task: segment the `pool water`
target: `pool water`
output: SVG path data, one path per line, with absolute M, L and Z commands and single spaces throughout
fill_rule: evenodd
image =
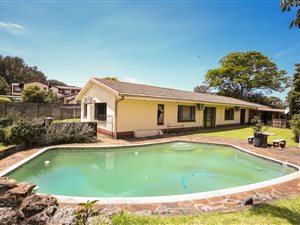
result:
M 57 149 L 47 151 L 12 172 L 9 176 L 18 181 L 32 182 L 38 185 L 38 193 L 73 196 L 104 197 L 128 197 L 159 196 L 203 192 L 251 184 L 276 178 L 295 172 L 294 168 L 288 167 L 244 153 L 232 147 L 227 146 L 184 142 L 171 142 L 167 143 L 134 147 L 110 148 L 92 148 Z

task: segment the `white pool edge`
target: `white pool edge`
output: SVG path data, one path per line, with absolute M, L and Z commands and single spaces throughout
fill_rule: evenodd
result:
M 206 142 L 194 140 L 189 140 L 183 139 L 177 138 L 179 139 L 166 140 L 148 143 L 141 144 L 117 145 L 91 145 L 87 146 L 73 145 L 72 146 L 60 145 L 47 147 L 40 150 L 19 162 L 0 172 L 0 177 L 4 176 L 41 154 L 49 150 L 59 148 L 96 148 L 119 147 L 123 147 L 142 146 L 179 141 L 190 142 L 209 144 L 224 145 L 233 147 L 241 151 L 258 157 L 264 159 L 266 159 L 275 163 L 285 164 L 298 170 L 296 172 L 287 175 L 258 183 L 231 188 L 212 191 L 178 195 L 161 196 L 145 197 L 113 197 L 109 198 L 103 197 L 83 197 L 73 196 L 51 195 L 57 198 L 60 203 L 79 204 L 77 203 L 85 202 L 88 200 L 98 200 L 97 204 L 145 204 L 166 203 L 170 203 L 183 201 L 196 200 L 227 195 L 250 191 L 286 182 L 300 177 L 300 167 L 292 163 L 286 162 L 269 157 L 259 154 L 250 151 L 235 145 L 226 143 L 218 142 Z

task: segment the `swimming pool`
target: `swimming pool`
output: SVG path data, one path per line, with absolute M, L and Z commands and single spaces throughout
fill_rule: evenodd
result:
M 249 154 L 230 146 L 198 143 L 179 141 L 165 143 L 127 147 L 93 148 L 56 148 L 45 151 L 21 166 L 8 173 L 10 177 L 18 181 L 32 182 L 38 185 L 38 193 L 50 194 L 62 196 L 99 197 L 105 198 L 167 196 L 189 194 L 213 191 L 249 185 L 274 179 L 294 173 L 297 168 L 282 165 L 276 162 Z

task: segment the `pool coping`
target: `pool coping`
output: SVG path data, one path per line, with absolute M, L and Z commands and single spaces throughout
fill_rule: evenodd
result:
M 269 180 L 247 185 L 230 188 L 204 192 L 186 194 L 162 196 L 140 197 L 84 197 L 74 196 L 52 195 L 57 198 L 60 203 L 76 204 L 90 200 L 97 200 L 97 203 L 102 205 L 111 204 L 146 204 L 167 203 L 171 203 L 203 199 L 215 197 L 219 197 L 232 194 L 236 194 L 244 192 L 251 191 L 283 183 L 295 179 L 300 178 L 300 166 L 256 153 L 250 151 L 237 145 L 219 142 L 207 142 L 196 140 L 189 140 L 178 138 L 170 140 L 162 140 L 149 143 L 122 144 L 104 145 L 91 145 L 87 146 L 77 145 L 72 146 L 60 145 L 46 147 L 42 149 L 4 170 L 0 173 L 0 177 L 7 175 L 19 167 L 30 161 L 39 155 L 47 151 L 62 148 L 66 149 L 71 148 L 95 148 L 99 149 L 104 148 L 122 148 L 142 146 L 160 144 L 174 142 L 178 141 L 200 143 L 205 144 L 229 146 L 249 155 L 255 156 L 262 159 L 270 161 L 277 164 L 286 165 L 297 170 L 290 174 Z

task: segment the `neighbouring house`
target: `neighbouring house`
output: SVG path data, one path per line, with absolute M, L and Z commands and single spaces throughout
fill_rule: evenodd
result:
M 23 89 L 24 89 L 30 86 L 37 86 L 41 89 L 46 91 L 47 92 L 51 92 L 56 93 L 60 101 L 65 104 L 76 104 L 75 97 L 80 91 L 81 89 L 80 87 L 70 86 L 57 86 L 51 85 L 35 81 L 37 82 L 21 83 L 12 83 L 11 88 L 11 93 L 9 93 L 13 96 L 20 96 Z
M 268 119 L 279 119 L 284 110 L 271 108 L 266 106 L 223 96 L 172 89 L 140 84 L 130 83 L 98 78 L 91 78 L 78 94 L 76 100 L 81 102 L 81 121 L 96 121 L 98 124 L 98 130 L 102 132 L 118 138 L 134 136 L 139 137 L 158 134 L 164 132 L 199 129 L 216 128 L 231 126 L 243 125 L 249 123 L 250 117 L 254 115 L 268 114 Z

